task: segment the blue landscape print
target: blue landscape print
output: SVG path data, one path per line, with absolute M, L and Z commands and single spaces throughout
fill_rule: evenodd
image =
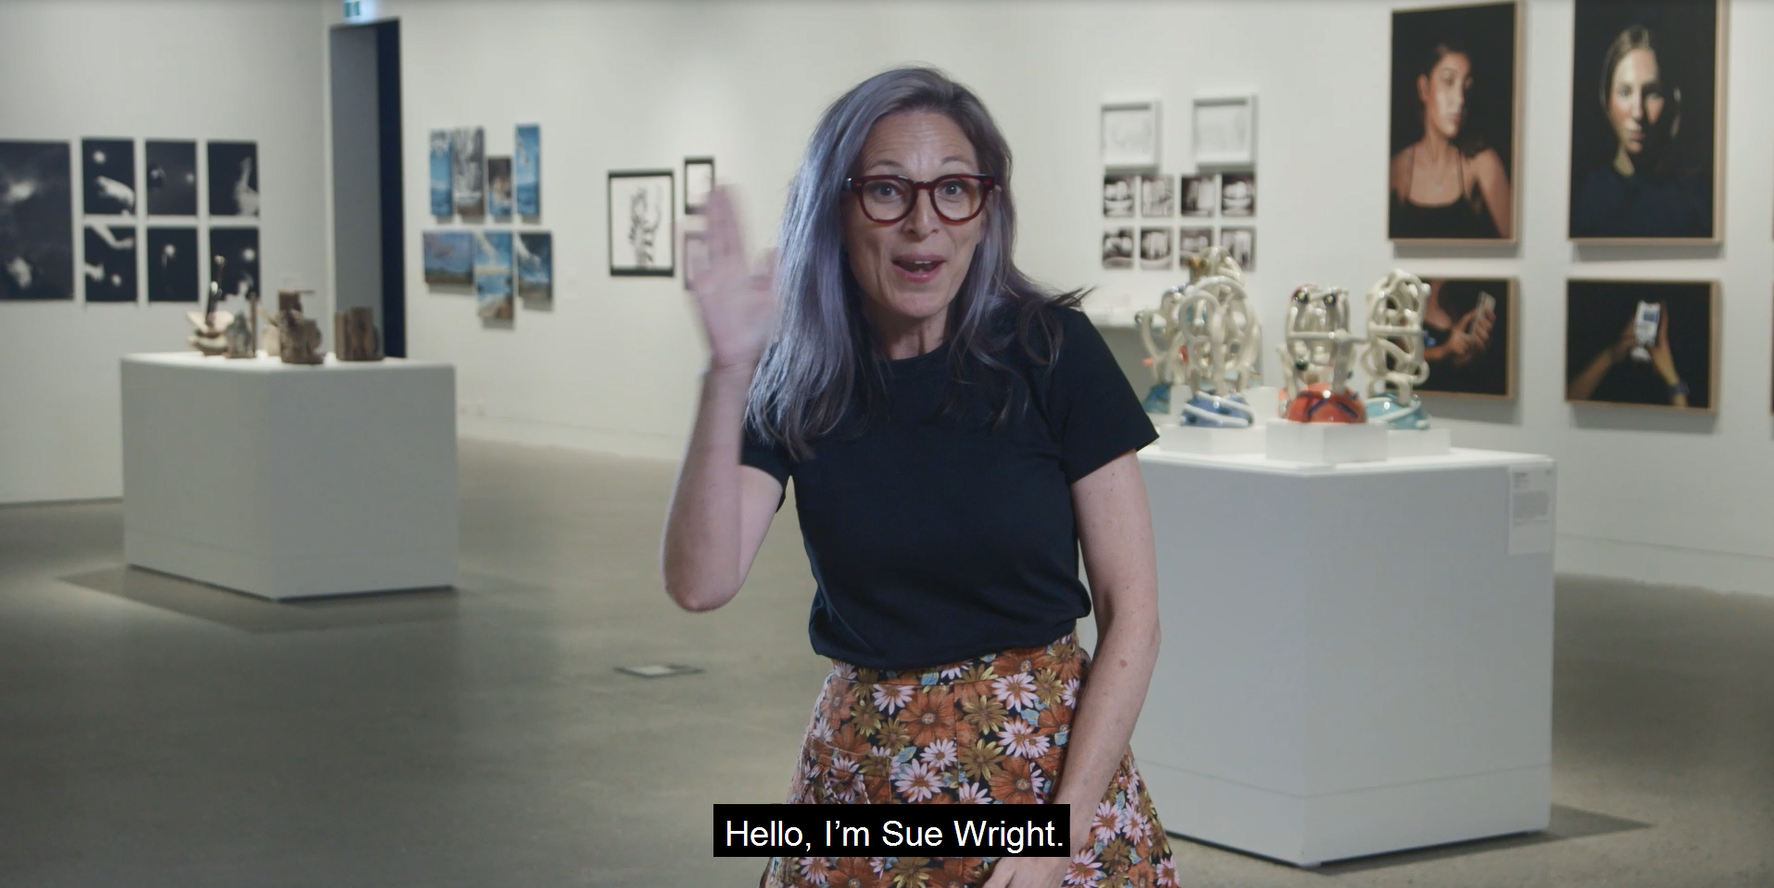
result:
M 535 216 L 540 214 L 540 147 L 539 124 L 517 125 L 513 167 L 516 212 L 521 215 Z

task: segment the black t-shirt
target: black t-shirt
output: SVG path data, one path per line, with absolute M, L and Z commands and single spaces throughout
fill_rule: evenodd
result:
M 1076 619 L 1090 613 L 1089 597 L 1077 574 L 1077 537 L 1069 485 L 1122 454 L 1150 443 L 1157 434 L 1101 336 L 1081 312 L 1048 308 L 1062 329 L 1062 344 L 1051 365 L 1038 364 L 1016 343 L 1004 359 L 1026 385 L 1023 406 L 996 428 L 981 386 L 953 386 L 962 409 L 941 415 L 950 393 L 949 344 L 917 357 L 885 363 L 885 399 L 865 416 L 859 395 L 835 432 L 811 443 L 813 457 L 799 461 L 752 433 L 746 437 L 741 463 L 764 470 L 785 484 L 793 477 L 801 529 L 817 588 L 810 615 L 810 634 L 815 651 L 856 665 L 884 669 L 923 668 L 1008 648 L 1044 645 L 1071 630 Z

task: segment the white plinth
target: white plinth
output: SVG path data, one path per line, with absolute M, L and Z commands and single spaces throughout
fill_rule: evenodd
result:
M 1511 486 L 1518 468 L 1552 471 L 1546 457 L 1482 451 L 1315 468 L 1275 462 L 1262 457 L 1169 454 L 1151 446 L 1140 454 L 1156 531 L 1163 644 L 1132 746 L 1167 831 L 1299 865 L 1542 829 L 1549 819 L 1553 584 L 1550 524 L 1536 535 L 1511 535 Z
M 1222 428 L 1194 426 L 1172 422 L 1157 426 L 1160 436 L 1157 446 L 1164 450 L 1183 453 L 1220 454 L 1261 453 L 1265 450 L 1266 426 L 1258 425 L 1247 428 Z
M 451 586 L 457 571 L 457 497 L 454 368 L 449 364 L 400 360 L 296 366 L 270 358 L 232 360 L 185 352 L 129 355 L 122 359 L 122 413 L 125 553 L 128 563 L 272 599 L 282 599 Z
M 1265 452 L 1269 459 L 1318 465 L 1387 460 L 1389 454 L 1386 428 L 1365 423 L 1303 423 L 1275 418 L 1266 425 Z
M 1451 434 L 1449 429 L 1442 427 L 1432 427 L 1428 429 L 1387 429 L 1387 449 L 1388 457 L 1409 457 L 1445 455 L 1451 452 Z

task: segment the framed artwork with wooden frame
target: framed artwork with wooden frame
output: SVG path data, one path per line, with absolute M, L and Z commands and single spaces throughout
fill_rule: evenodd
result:
M 1713 244 L 1722 241 L 1723 121 L 1724 104 L 1726 4 L 1721 0 L 1575 0 L 1569 232 L 1572 242 L 1618 244 Z
M 1395 242 L 1426 244 L 1512 244 L 1518 241 L 1522 30 L 1522 4 L 1514 1 L 1403 10 L 1392 12 L 1389 163 L 1388 170 L 1388 238 Z
M 1416 386 L 1416 391 L 1439 396 L 1485 398 L 1508 400 L 1516 398 L 1516 373 L 1519 338 L 1517 280 L 1513 278 L 1473 278 L 1433 277 L 1424 279 L 1431 289 L 1424 310 L 1424 352 L 1431 369 L 1427 381 Z
M 1593 403 L 1715 413 L 1718 397 L 1719 288 L 1716 281 L 1670 281 L 1573 279 L 1567 282 L 1566 354 L 1566 401 L 1572 403 Z

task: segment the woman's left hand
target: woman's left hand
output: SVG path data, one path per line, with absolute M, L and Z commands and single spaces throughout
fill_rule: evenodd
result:
M 990 876 L 980 888 L 1060 888 L 1068 871 L 1071 858 L 1053 857 L 1005 857 L 996 863 Z
M 1675 367 L 1667 332 L 1668 328 L 1668 311 L 1667 304 L 1660 306 L 1660 320 L 1655 342 L 1649 349 L 1652 365 L 1667 385 L 1674 386 L 1680 382 L 1680 377 Z

